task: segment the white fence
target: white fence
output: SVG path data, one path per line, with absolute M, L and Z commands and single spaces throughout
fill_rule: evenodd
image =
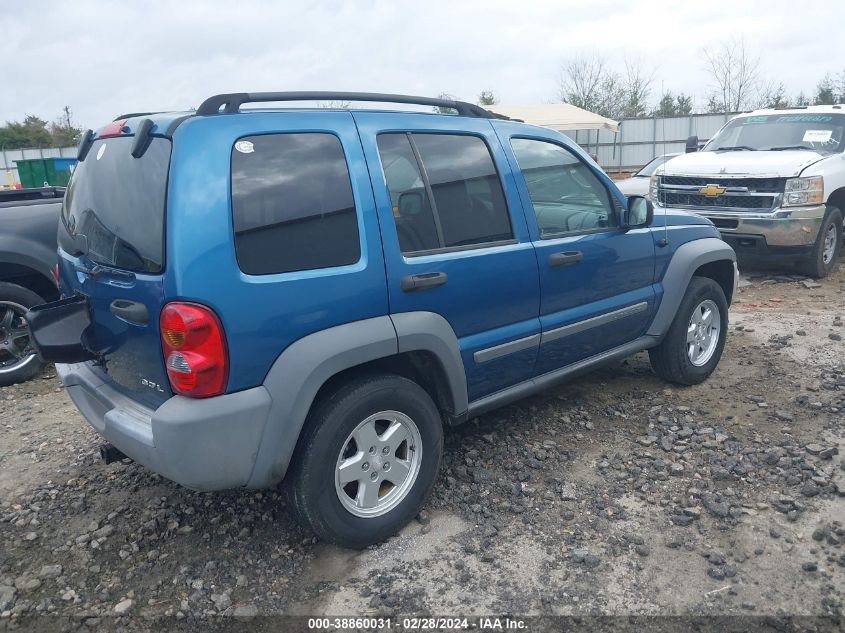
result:
M 13 187 L 15 183 L 19 183 L 20 181 L 15 163 L 16 160 L 61 157 L 76 157 L 77 147 L 66 147 L 64 148 L 26 149 L 14 150 L 10 150 L 0 149 L 0 188 L 7 187 Z
M 709 114 L 672 117 L 655 117 L 631 119 L 623 119 L 620 123 L 620 131 L 616 133 L 605 130 L 577 130 L 567 134 L 587 151 L 598 156 L 598 163 L 607 171 L 625 171 L 643 166 L 655 157 L 667 153 L 684 153 L 686 138 L 696 134 L 702 142 L 707 140 L 736 114 L 730 113 L 725 114 Z

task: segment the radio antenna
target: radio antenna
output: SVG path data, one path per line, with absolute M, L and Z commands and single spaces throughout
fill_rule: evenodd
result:
M 664 208 L 664 234 L 663 239 L 658 243 L 662 247 L 669 245 L 668 232 L 668 220 L 667 207 L 664 200 L 663 210 Z M 666 118 L 665 113 L 661 118 L 661 124 L 663 140 L 663 155 L 666 155 L 666 133 L 665 128 Z M 660 184 L 660 180 L 658 180 L 657 194 L 658 202 L 660 198 L 659 194 Z M 664 83 L 661 79 L 661 94 L 665 94 L 664 89 Z M 665 171 L 665 165 L 667 161 L 664 160 L 661 165 L 662 171 Z M 662 178 L 663 176 L 658 177 Z

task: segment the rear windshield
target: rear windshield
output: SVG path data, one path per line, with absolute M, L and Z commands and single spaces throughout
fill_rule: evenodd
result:
M 154 138 L 142 158 L 133 158 L 131 154 L 134 137 L 119 137 L 95 141 L 84 161 L 76 167 L 65 197 L 62 215 L 64 225 L 71 236 L 85 235 L 87 244 L 87 256 L 96 263 L 143 273 L 158 273 L 164 269 L 164 224 L 166 189 L 172 142 L 162 138 Z

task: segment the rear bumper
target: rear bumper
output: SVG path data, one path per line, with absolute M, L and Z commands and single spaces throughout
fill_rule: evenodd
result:
M 272 402 L 268 391 L 262 386 L 235 393 L 204 399 L 196 399 L 174 396 L 155 410 L 144 407 L 103 381 L 84 363 L 56 365 L 57 371 L 71 398 L 92 427 L 102 436 L 130 458 L 171 480 L 190 488 L 200 490 L 217 490 L 245 486 L 250 479 Z

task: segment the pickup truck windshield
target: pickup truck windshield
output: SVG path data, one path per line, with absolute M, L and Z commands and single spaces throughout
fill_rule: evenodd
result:
M 702 151 L 757 150 L 808 150 L 820 152 L 841 152 L 845 147 L 843 140 L 843 131 L 845 127 L 845 114 L 812 113 L 808 112 L 745 116 L 734 119 L 725 126 L 708 142 Z
M 87 257 L 99 264 L 144 273 L 157 273 L 162 271 L 164 263 L 164 230 L 165 200 L 171 149 L 171 141 L 155 137 L 141 158 L 134 158 L 131 154 L 134 137 L 119 137 L 95 141 L 84 161 L 78 164 L 69 184 L 62 212 L 62 223 L 70 236 L 84 235 L 88 250 Z

